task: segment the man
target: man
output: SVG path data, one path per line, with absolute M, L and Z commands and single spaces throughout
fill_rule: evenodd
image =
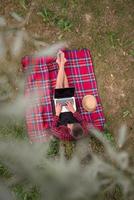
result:
M 71 112 L 65 113 L 67 112 L 61 114 L 62 107 L 61 104 L 56 104 L 55 109 L 55 114 L 53 118 L 52 129 L 52 134 L 58 138 L 62 140 L 66 140 L 68 141 L 78 139 L 82 137 L 82 136 L 86 136 L 88 134 L 88 130 L 90 126 L 85 120 L 83 120 L 79 112 L 75 111 L 73 106 L 71 102 L 67 102 L 67 109 Z M 69 87 L 68 80 L 66 74 L 64 70 L 64 65 L 66 62 L 67 61 L 62 51 L 59 51 L 56 62 L 58 63 L 59 67 L 59 69 L 56 82 L 56 89 L 59 88 L 67 88 Z M 72 118 L 74 122 L 72 123 L 68 123 L 68 119 L 66 118 Z

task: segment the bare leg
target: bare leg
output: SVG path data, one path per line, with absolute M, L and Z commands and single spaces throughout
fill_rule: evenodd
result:
M 57 60 L 56 60 L 59 66 L 59 71 L 57 77 L 56 84 L 56 88 L 65 88 L 69 87 L 68 79 L 67 78 L 66 74 L 64 70 L 64 64 L 62 63 L 66 62 L 66 60 L 64 56 L 64 54 L 61 50 L 57 55 Z
M 64 70 L 64 83 L 63 81 L 64 88 L 68 88 L 69 86 L 68 80 L 66 74 Z
M 56 82 L 56 87 L 54 88 L 63 88 L 64 86 L 64 66 L 60 67 L 59 68 L 59 69 Z

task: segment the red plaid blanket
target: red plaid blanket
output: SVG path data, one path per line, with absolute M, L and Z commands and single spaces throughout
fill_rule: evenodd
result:
M 56 79 L 58 70 L 58 66 L 56 62 L 56 58 L 52 57 L 38 57 L 26 56 L 22 58 L 22 63 L 23 69 L 27 75 L 25 87 L 25 95 L 31 99 L 31 95 L 35 94 L 35 97 L 33 101 L 26 111 L 26 120 L 28 132 L 29 137 L 31 141 L 37 142 L 41 142 L 45 141 L 48 135 L 48 131 L 51 127 L 53 115 L 53 96 Z M 102 131 L 104 126 L 105 118 L 104 116 L 100 99 L 98 92 L 97 85 L 94 72 L 92 60 L 90 52 L 88 49 L 83 49 L 81 50 L 64 50 L 65 56 L 67 59 L 65 66 L 65 70 L 67 75 L 70 87 L 75 87 L 75 93 L 76 103 L 78 110 L 81 114 L 82 118 L 91 123 L 96 127 Z M 97 107 L 95 111 L 91 113 L 85 111 L 82 107 L 82 97 L 87 94 L 91 94 L 95 96 L 97 100 Z

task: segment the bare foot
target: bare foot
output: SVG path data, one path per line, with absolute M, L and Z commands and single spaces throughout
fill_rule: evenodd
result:
M 58 63 L 59 67 L 63 67 L 66 62 L 67 61 L 65 57 L 64 52 L 61 51 L 61 50 L 57 53 L 57 57 L 56 62 Z

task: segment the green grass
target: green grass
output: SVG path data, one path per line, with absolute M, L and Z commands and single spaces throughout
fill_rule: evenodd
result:
M 106 139 L 110 142 L 112 146 L 115 146 L 115 140 L 113 135 L 109 130 L 109 125 L 111 124 L 107 123 L 106 123 L 104 127 L 104 134 L 103 134 Z
M 75 142 L 61 141 L 58 139 L 55 138 L 51 140 L 49 144 L 49 147 L 47 153 L 48 157 L 54 157 L 58 155 L 59 154 L 60 146 L 62 146 L 64 150 L 64 156 L 68 159 L 70 159 L 72 157 L 74 149 Z
M 59 152 L 59 147 L 60 141 L 59 140 L 55 138 L 56 139 L 52 139 L 49 144 L 49 147 L 47 153 L 48 156 L 56 156 Z
M 64 154 L 66 158 L 67 159 L 71 159 L 73 155 L 75 145 L 75 141 L 69 141 L 71 142 L 66 141 L 62 141 L 61 144 L 64 148 Z
M 125 118 L 130 115 L 131 115 L 131 112 L 129 110 L 125 110 L 123 113 L 123 116 L 121 117 Z
M 55 25 L 59 27 L 61 30 L 66 31 L 70 31 L 72 27 L 72 24 L 68 19 L 64 18 L 55 18 L 55 22 L 54 20 Z
M 56 14 L 56 13 L 51 10 L 47 8 L 45 8 L 41 9 L 38 13 L 37 11 L 37 15 L 40 15 L 42 17 L 43 21 L 44 22 L 50 25 L 55 26 L 56 26 L 63 31 L 70 31 L 73 25 L 72 24 L 72 23 L 67 17 L 63 16 L 64 13 L 65 15 L 65 9 L 62 9 L 63 13 L 62 11 L 62 15 L 61 15 Z
M 113 31 L 110 31 L 106 33 L 107 36 L 111 47 L 115 48 L 119 43 L 118 33 Z
M 18 0 L 18 1 L 22 8 L 26 10 L 29 2 L 27 1 L 29 0 Z
M 134 50 L 131 50 L 127 53 L 130 55 L 134 57 Z
M 54 17 L 54 14 L 50 9 L 44 8 L 40 11 L 36 13 L 42 17 L 44 22 L 51 22 L 52 21 Z
M 10 178 L 11 176 L 11 174 L 7 168 L 7 167 L 2 164 L 0 160 L 0 177 L 6 178 Z
M 12 188 L 14 193 L 15 193 L 17 200 L 39 200 L 40 198 L 40 194 L 38 188 L 36 186 L 26 189 L 26 185 L 25 187 L 19 184 L 18 186 L 18 184 Z
M 11 117 L 10 119 L 6 119 L 6 122 L 2 123 L 4 124 L 0 123 L 0 137 L 9 138 L 9 137 L 18 139 L 22 139 L 27 140 L 27 133 L 26 126 L 24 120 L 20 120 L 14 119 L 12 121 Z
M 124 1 L 113 1 L 85 0 L 81 1 L 77 0 L 69 0 L 71 1 L 61 0 L 56 1 L 54 0 L 44 0 L 43 3 L 38 6 L 35 15 L 33 12 L 34 17 L 40 16 L 39 21 L 40 27 L 45 27 L 46 24 L 50 30 L 49 39 L 44 37 L 44 40 L 51 43 L 52 39 L 57 40 L 57 36 L 53 34 L 53 30 L 56 26 L 61 32 L 59 38 L 60 40 L 67 32 L 67 40 L 70 40 L 71 46 L 77 48 L 82 47 L 86 47 L 90 48 L 93 55 L 93 60 L 96 56 L 95 69 L 96 71 L 101 69 L 97 69 L 98 64 L 100 59 L 102 60 L 101 64 L 101 68 L 103 71 L 104 67 L 103 63 L 107 58 L 107 68 L 105 71 L 105 75 L 99 74 L 105 85 L 104 79 L 103 81 L 104 75 L 108 77 L 111 72 L 111 67 L 107 56 L 109 55 L 112 60 L 111 48 L 113 53 L 117 53 L 120 47 L 124 51 L 130 56 L 134 56 L 134 52 L 133 47 L 134 42 L 132 39 L 131 31 L 132 27 L 132 20 L 129 20 L 129 14 L 133 15 L 132 14 L 132 0 Z M 0 138 L 3 137 L 7 138 L 10 137 L 26 140 L 28 139 L 25 126 L 24 121 L 12 120 L 11 119 L 6 123 L 0 124 Z M 14 191 L 17 197 L 17 200 L 21 199 L 26 200 L 34 200 L 39 198 L 39 193 L 37 187 L 31 187 L 27 191 L 23 185 L 19 185 L 14 187 Z M 21 16 L 25 16 L 30 1 L 26 0 L 15 0 L 18 4 L 18 10 L 14 11 Z M 48 156 L 54 156 L 58 155 L 60 143 L 59 140 L 56 139 L 51 141 L 48 151 Z M 61 142 L 65 150 L 65 155 L 67 159 L 71 158 L 74 148 L 74 144 L 70 142 Z M 115 18 L 115 25 L 111 26 L 112 23 L 106 24 L 104 18 L 105 16 L 106 6 L 109 6 L 109 10 L 113 11 L 113 21 Z M 115 141 L 112 133 L 109 129 L 108 123 L 105 128 L 104 136 L 111 144 L 115 145 Z M 122 119 L 129 120 L 129 118 L 132 114 L 132 107 L 128 106 L 125 110 L 121 108 L 120 109 Z M 5 178 L 10 178 L 10 173 L 6 167 L 0 162 L 0 177 Z M 119 63 L 117 61 L 116 65 L 122 66 L 122 71 L 128 67 L 126 63 L 124 68 L 124 61 L 119 53 L 118 57 Z M 91 14 L 91 24 L 86 25 L 84 18 L 84 13 Z M 109 120 L 110 125 L 114 126 L 119 118 L 116 113 L 113 120 L 112 116 Z M 36 32 L 40 31 L 39 34 L 42 34 L 42 29 L 38 28 L 38 24 L 32 30 L 30 25 L 29 27 L 29 31 Z M 106 90 L 102 86 L 104 103 L 109 101 L 108 97 L 106 97 Z M 114 110 L 114 105 L 111 104 L 110 106 L 104 106 L 107 111 L 108 115 L 110 115 L 108 110 L 113 106 Z M 6 92 L 4 87 L 0 92 L 2 95 L 7 93 Z M 126 76 L 129 81 L 129 73 L 127 76 L 127 70 L 124 74 L 124 80 Z M 77 35 L 74 30 L 80 26 Z M 116 73 L 117 68 L 113 66 L 112 70 Z M 31 17 L 31 24 L 34 24 L 34 19 L 32 22 L 32 15 Z M 12 10 L 15 8 L 11 2 Z M 98 54 L 102 54 L 100 58 L 97 57 Z M 97 144 L 98 150 L 100 149 L 99 144 Z M 118 77 L 119 81 L 121 78 L 119 75 Z M 89 36 L 91 36 L 91 40 L 89 40 Z M 113 98 L 117 98 L 114 95 Z

